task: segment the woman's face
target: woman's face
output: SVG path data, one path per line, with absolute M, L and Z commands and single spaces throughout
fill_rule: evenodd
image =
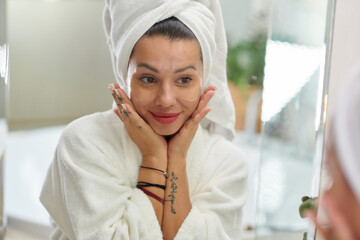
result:
M 132 56 L 129 62 L 128 77 L 131 81 L 131 92 L 130 97 L 136 110 L 139 114 L 153 129 L 157 133 L 165 136 L 174 134 L 181 128 L 184 123 L 192 114 L 196 108 L 200 98 L 202 83 L 202 66 L 200 46 L 196 40 L 170 40 L 162 36 L 157 36 L 149 37 L 145 36 L 138 41 L 134 48 Z

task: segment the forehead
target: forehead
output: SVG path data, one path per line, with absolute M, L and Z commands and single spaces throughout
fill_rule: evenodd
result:
M 133 51 L 130 61 L 141 62 L 145 62 L 149 64 L 165 66 L 170 67 L 176 67 L 185 64 L 202 65 L 201 60 L 201 52 L 199 43 L 195 40 L 181 39 L 171 40 L 165 37 L 161 36 L 154 36 L 150 37 L 146 36 L 140 39 L 136 44 Z

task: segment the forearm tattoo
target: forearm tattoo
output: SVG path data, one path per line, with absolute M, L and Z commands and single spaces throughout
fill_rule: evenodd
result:
M 172 214 L 176 214 L 176 211 L 174 207 L 174 202 L 176 197 L 175 195 L 177 192 L 177 186 L 176 181 L 178 178 L 173 171 L 171 174 L 170 183 L 171 181 L 171 191 L 169 195 L 167 196 L 171 199 L 168 200 L 171 202 L 171 212 Z

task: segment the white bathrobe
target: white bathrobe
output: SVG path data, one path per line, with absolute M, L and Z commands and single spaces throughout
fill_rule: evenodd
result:
M 142 161 L 140 152 L 136 146 L 129 137 L 122 123 L 112 110 L 101 113 L 97 113 L 83 117 L 71 123 L 64 131 L 57 147 L 54 159 L 50 167 L 41 195 L 41 201 L 48 211 L 54 221 L 54 228 L 51 239 L 97 239 L 106 240 L 110 239 L 153 240 L 162 239 L 162 233 L 150 200 L 142 191 L 136 188 L 139 169 Z M 246 198 L 246 182 L 247 170 L 246 163 L 241 152 L 237 147 L 221 136 L 210 134 L 200 126 L 188 150 L 187 159 L 187 172 L 192 209 L 180 228 L 175 239 L 220 240 L 241 238 L 241 210 Z

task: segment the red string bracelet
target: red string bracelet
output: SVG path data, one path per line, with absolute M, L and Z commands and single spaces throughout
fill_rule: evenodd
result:
M 145 193 L 147 195 L 154 198 L 155 199 L 161 203 L 164 204 L 164 200 L 158 196 L 147 190 L 141 187 L 138 187 L 138 189 L 139 189 Z

